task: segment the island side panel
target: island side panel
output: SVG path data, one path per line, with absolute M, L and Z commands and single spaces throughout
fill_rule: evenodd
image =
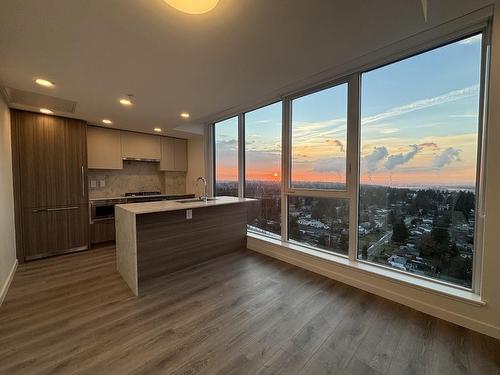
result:
M 136 225 L 136 215 L 117 206 L 115 209 L 116 246 L 116 258 L 117 268 L 122 277 L 126 282 L 135 295 L 138 295 L 138 284 L 137 261 L 137 248 Z
M 247 205 L 242 203 L 217 206 L 211 206 L 192 209 L 192 219 L 186 219 L 186 210 L 182 210 L 143 214 L 137 215 L 137 243 L 139 290 L 145 282 L 156 278 L 228 253 L 246 248 Z

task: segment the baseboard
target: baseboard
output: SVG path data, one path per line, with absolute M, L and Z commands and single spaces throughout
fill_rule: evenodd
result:
M 14 277 L 18 264 L 18 260 L 16 259 L 12 266 L 9 274 L 5 282 L 0 291 L 0 306 L 1 306 L 7 294 L 10 285 Z
M 252 250 L 322 275 L 390 300 L 407 306 L 419 311 L 495 338 L 500 339 L 500 327 L 495 326 L 433 304 L 428 303 L 423 300 L 412 297 L 407 293 L 400 293 L 396 290 L 401 287 L 394 283 L 394 288 L 384 288 L 376 284 L 376 282 L 368 282 L 361 280 L 365 277 L 360 273 L 358 278 L 355 271 L 348 272 L 352 275 L 350 277 L 344 269 L 340 269 L 332 266 L 323 261 L 313 261 L 310 257 L 302 256 L 296 252 L 274 244 L 265 243 L 259 240 L 249 238 L 248 243 L 248 249 Z

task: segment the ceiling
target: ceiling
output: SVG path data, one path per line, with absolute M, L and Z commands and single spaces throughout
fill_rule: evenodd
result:
M 204 124 L 226 113 L 253 106 L 266 99 L 277 98 L 288 88 L 320 72 L 342 64 L 404 38 L 465 14 L 494 2 L 490 0 L 428 0 L 428 20 L 424 19 L 421 0 L 221 0 L 214 10 L 204 15 L 190 15 L 179 12 L 161 0 L 2 0 L 0 16 L 0 85 L 77 102 L 74 116 L 100 126 L 103 118 L 113 119 L 113 127 L 148 132 L 161 126 L 166 134 L 177 135 L 199 132 Z M 33 81 L 37 76 L 54 81 L 57 86 L 51 89 L 36 86 Z M 134 105 L 128 109 L 120 105 L 118 99 L 128 94 L 134 94 Z M 190 120 L 182 120 L 179 115 L 184 110 L 191 114 Z

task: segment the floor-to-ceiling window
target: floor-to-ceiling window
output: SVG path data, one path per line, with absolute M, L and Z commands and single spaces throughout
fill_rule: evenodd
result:
M 249 228 L 255 232 L 280 236 L 281 240 L 347 257 L 352 261 L 368 263 L 467 288 L 474 288 L 475 261 L 481 232 L 478 228 L 478 198 L 481 176 L 484 79 L 487 66 L 484 31 L 474 35 L 460 38 L 369 70 L 355 72 L 328 85 L 286 97 L 281 102 L 257 109 L 215 124 L 215 178 L 218 195 L 236 195 L 242 192 L 261 201 L 259 207 L 250 220 Z M 245 146 L 238 150 L 238 126 Z M 243 173 L 238 173 L 238 154 Z
M 260 233 L 281 236 L 281 158 L 282 108 L 282 102 L 278 102 L 244 114 L 245 154 L 245 196 L 251 198 L 257 198 L 258 202 L 254 207 L 254 211 L 250 214 L 249 225 L 250 229 Z
M 287 189 L 288 203 L 288 239 L 313 247 L 342 254 L 348 254 L 349 201 L 345 199 L 346 183 L 346 168 L 348 93 L 348 83 L 344 82 L 334 86 L 295 98 L 291 102 L 290 111 L 291 115 L 290 152 L 291 157 L 289 189 Z
M 481 65 L 481 34 L 470 37 L 362 74 L 361 107 L 361 158 L 358 256 L 363 259 L 407 271 L 471 287 L 474 243 L 476 187 Z
M 215 172 L 215 196 L 238 196 L 238 116 L 219 122 L 214 125 L 214 134 L 215 162 L 214 166 Z

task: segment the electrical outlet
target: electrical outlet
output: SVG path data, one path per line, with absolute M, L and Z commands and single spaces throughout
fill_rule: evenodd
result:
M 192 219 L 192 210 L 190 209 L 188 210 L 186 210 L 186 219 L 188 220 Z
M 101 180 L 100 179 L 99 184 L 101 188 L 105 187 L 105 180 L 103 180 L 105 179 Z
M 92 188 L 96 188 L 97 186 L 97 181 L 95 180 L 90 180 L 90 187 Z

